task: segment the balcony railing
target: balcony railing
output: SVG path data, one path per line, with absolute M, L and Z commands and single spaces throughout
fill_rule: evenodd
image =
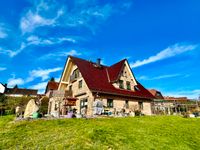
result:
M 70 82 L 73 82 L 77 80 L 78 76 L 79 75 L 74 74 L 70 76 Z
M 60 98 L 65 97 L 72 97 L 73 95 L 72 91 L 68 90 L 63 91 L 53 90 L 51 93 L 51 97 L 62 97 Z

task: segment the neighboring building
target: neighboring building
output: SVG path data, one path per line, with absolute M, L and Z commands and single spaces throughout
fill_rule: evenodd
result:
M 171 114 L 172 108 L 174 108 L 174 106 L 173 102 L 169 102 L 165 100 L 161 92 L 155 89 L 151 89 L 147 90 L 156 98 L 153 99 L 152 106 L 152 113 L 157 115 L 162 114 Z
M 164 99 L 168 101 L 174 102 L 178 102 L 183 103 L 191 101 L 186 97 L 176 97 L 164 96 Z
M 69 56 L 66 62 L 61 78 L 58 89 L 50 100 L 49 103 L 49 113 L 55 115 L 56 113 L 60 113 L 65 114 L 66 107 L 69 106 L 69 101 L 71 106 L 75 100 L 75 104 L 74 108 L 76 108 L 78 113 L 81 113 L 83 108 L 86 109 L 86 115 L 93 115 L 94 111 L 94 102 L 99 100 L 103 103 L 104 107 L 110 111 L 114 112 L 118 112 L 122 110 L 122 109 L 128 112 L 138 109 L 145 115 L 151 115 L 151 103 L 154 96 L 147 90 L 136 80 L 127 60 L 125 59 L 109 67 L 100 64 L 100 59 L 95 63 L 78 58 Z M 65 92 L 65 96 L 62 98 L 55 97 L 60 94 L 59 93 Z
M 6 87 L 7 86 L 1 83 L 0 84 L 0 94 L 3 94 L 5 91 Z
M 53 91 L 58 89 L 59 83 L 54 81 L 49 81 L 47 84 L 45 92 L 45 95 L 50 98 L 51 96 L 52 98 L 52 95 Z
M 160 91 L 158 91 L 154 89 L 148 89 L 149 92 L 157 99 L 164 99 L 164 98 Z
M 7 96 L 16 97 L 29 96 L 36 97 L 37 95 L 38 90 L 33 89 L 29 89 L 19 88 L 17 86 L 13 88 L 6 88 L 4 94 Z

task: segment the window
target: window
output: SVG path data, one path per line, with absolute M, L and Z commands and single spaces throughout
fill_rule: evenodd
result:
M 80 102 L 80 108 L 82 108 L 86 107 L 87 109 L 87 99 L 82 99 Z
M 119 80 L 119 88 L 124 89 L 124 85 L 123 80 Z
M 72 85 L 69 86 L 69 91 L 72 91 Z
M 113 108 L 113 99 L 107 99 L 107 107 L 109 108 Z
M 79 72 L 78 68 L 74 70 L 73 74 L 75 78 L 78 78 L 79 76 Z
M 82 80 L 80 80 L 79 83 L 78 87 L 80 88 L 78 89 L 82 88 Z
M 126 82 L 127 90 L 131 90 L 131 86 L 129 81 Z
M 54 109 L 56 112 L 58 107 L 56 103 Z
M 125 106 L 128 110 L 129 106 L 129 101 L 127 99 L 125 102 Z
M 143 110 L 143 102 L 138 102 L 139 108 L 141 110 Z

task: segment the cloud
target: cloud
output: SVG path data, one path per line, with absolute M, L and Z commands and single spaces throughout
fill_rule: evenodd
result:
M 7 69 L 6 67 L 0 67 L 0 71 L 3 71 Z
M 36 78 L 41 78 L 42 80 L 43 81 L 51 77 L 49 75 L 54 72 L 56 72 L 62 70 L 62 68 L 61 67 L 57 67 L 55 68 L 47 69 L 43 69 L 33 70 L 29 72 L 29 76 L 26 80 L 26 82 L 30 82 L 34 80 Z
M 39 83 L 35 85 L 30 86 L 29 88 L 33 89 L 37 89 L 39 94 L 43 94 L 47 85 L 47 82 L 42 82 L 40 83 Z
M 0 53 L 7 55 L 12 58 L 13 57 L 17 55 L 19 53 L 25 48 L 26 48 L 27 45 L 26 44 L 22 42 L 19 48 L 15 50 L 5 49 L 1 47 L 0 48 Z
M 190 90 L 180 91 L 166 92 L 162 92 L 164 96 L 168 96 L 181 97 L 187 97 L 191 99 L 198 99 L 200 93 L 200 89 L 193 89 L 195 90 Z
M 42 0 L 39 4 L 34 5 L 34 7 L 33 7 L 27 11 L 25 15 L 21 18 L 20 23 L 20 28 L 23 34 L 26 33 L 32 32 L 33 31 L 37 28 L 39 27 L 50 26 L 55 26 L 56 24 L 56 20 L 63 14 L 63 10 L 61 9 L 56 10 L 56 13 L 52 15 L 49 14 L 52 14 L 52 11 L 55 12 L 55 10 L 50 8 L 52 7 L 53 9 L 55 5 L 52 1 L 48 3 Z
M 54 38 L 48 38 L 44 39 L 37 37 L 39 36 L 31 35 L 33 36 L 29 36 L 27 39 L 27 45 L 48 45 L 59 44 L 63 42 L 77 43 L 76 42 L 78 41 L 74 38 L 70 37 Z
M 17 84 L 18 85 L 22 85 L 33 81 L 37 78 L 41 78 L 42 80 L 43 81 L 50 78 L 50 74 L 54 72 L 56 72 L 62 70 L 62 68 L 60 67 L 55 67 L 57 68 L 45 69 L 41 69 L 33 70 L 29 72 L 29 77 L 28 77 L 24 79 L 20 78 L 16 78 L 14 73 L 14 75 L 12 75 L 13 77 L 9 79 L 8 79 L 7 83 L 8 81 L 8 86 L 12 87 L 13 86 Z M 56 79 L 57 81 L 57 78 Z
M 188 45 L 180 44 L 177 44 L 173 45 L 161 51 L 155 55 L 149 57 L 149 58 L 142 60 L 138 60 L 135 62 L 130 64 L 131 68 L 135 68 L 143 65 L 151 63 L 164 59 L 172 57 L 183 53 L 189 51 L 193 50 L 198 47 L 196 46 L 198 45 Z
M 2 23 L 0 23 L 0 39 L 6 38 L 8 36 L 7 31 L 8 31 Z
M 173 77 L 183 76 L 180 74 L 169 74 L 165 75 L 162 75 L 155 77 L 141 76 L 137 78 L 140 80 L 156 80 L 168 78 L 175 78 Z M 185 76 L 184 75 L 184 77 L 185 77 Z
M 43 56 L 40 58 L 38 59 L 41 60 L 54 59 L 57 58 L 55 59 L 60 60 L 60 57 L 68 57 L 69 55 L 74 56 L 79 56 L 83 54 L 81 53 L 76 50 L 73 50 L 73 49 L 69 51 L 62 51 L 51 53 L 48 54 Z
M 61 54 L 63 55 L 67 55 L 76 56 L 81 55 L 81 53 L 79 53 L 75 50 L 71 50 L 71 51 Z
M 47 84 L 47 82 L 43 82 L 39 83 L 35 85 L 30 86 L 29 88 L 41 90 L 44 90 L 46 88 Z
M 22 16 L 20 23 L 20 28 L 23 34 L 33 32 L 36 28 L 49 26 L 50 27 L 54 27 L 56 26 L 68 28 L 81 27 L 87 28 L 93 32 L 95 32 L 95 30 L 99 25 L 105 21 L 112 15 L 119 12 L 124 12 L 121 10 L 129 9 L 132 3 L 131 0 L 127 0 L 122 2 L 117 2 L 113 4 L 111 3 L 105 2 L 101 4 L 96 0 L 88 1 L 89 0 L 78 1 L 80 0 L 69 2 L 71 3 L 67 2 L 58 1 L 60 2 L 54 1 L 44 1 L 42 0 L 38 3 L 33 3 L 33 6 L 28 9 L 26 13 Z
M 21 78 L 17 78 L 13 77 L 9 79 L 8 80 L 8 87 L 12 87 L 16 85 L 22 85 L 26 82 Z

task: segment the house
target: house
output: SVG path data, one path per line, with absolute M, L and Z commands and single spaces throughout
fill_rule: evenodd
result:
M 148 89 L 148 90 L 155 98 L 153 99 L 152 106 L 152 113 L 157 115 L 166 114 L 171 114 L 171 112 L 174 107 L 174 106 L 173 102 L 169 102 L 164 99 L 164 97 L 161 92 L 155 89 Z
M 1 83 L 0 84 L 0 94 L 3 94 L 5 91 L 6 87 L 7 86 Z
M 111 66 L 106 66 L 101 64 L 100 59 L 98 59 L 96 63 L 75 57 L 69 56 L 67 60 L 59 83 L 58 90 L 53 92 L 53 96 L 49 102 L 49 113 L 56 116 L 58 114 L 65 114 L 67 107 L 75 108 L 79 114 L 84 107 L 87 115 L 94 115 L 94 105 L 96 101 L 101 101 L 105 109 L 112 112 L 118 112 L 124 109 L 127 113 L 136 109 L 140 109 L 143 114 L 147 115 L 151 115 L 151 103 L 154 96 L 137 81 L 131 69 L 127 60 L 125 59 Z M 63 92 L 63 97 L 61 96 Z
M 149 92 L 157 99 L 164 99 L 164 98 L 160 91 L 153 89 L 148 89 Z
M 38 90 L 32 89 L 19 88 L 16 86 L 12 88 L 6 88 L 4 94 L 7 96 L 16 97 L 29 96 L 36 97 L 37 95 Z
M 52 95 L 53 91 L 58 89 L 59 83 L 54 81 L 49 81 L 47 84 L 45 91 L 45 95 L 50 98 L 51 96 L 52 98 Z
M 183 103 L 191 101 L 186 97 L 175 97 L 169 96 L 165 96 L 164 99 L 168 101 L 175 102 Z

